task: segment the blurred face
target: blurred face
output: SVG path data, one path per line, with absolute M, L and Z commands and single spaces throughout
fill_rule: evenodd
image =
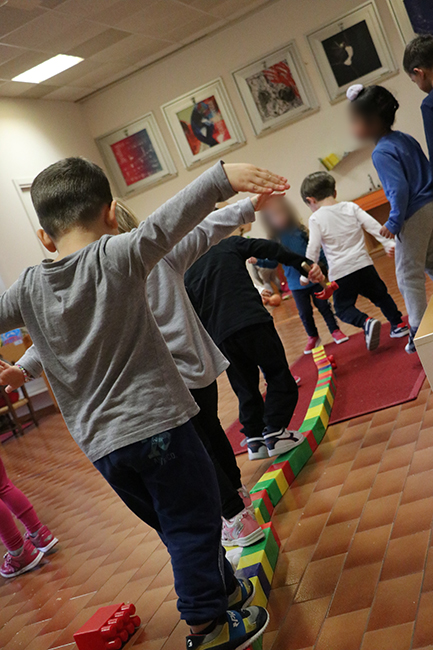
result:
M 420 90 L 428 94 L 433 88 L 431 80 L 424 69 L 420 68 L 415 68 L 409 76 L 412 81 L 417 85 Z
M 270 198 L 266 205 L 265 217 L 272 229 L 278 231 L 283 230 L 290 226 L 289 208 L 286 201 L 283 197 Z
M 350 128 L 351 132 L 357 139 L 362 141 L 375 139 L 380 134 L 380 124 L 379 120 L 375 118 L 367 119 L 359 114 L 352 108 L 350 112 Z

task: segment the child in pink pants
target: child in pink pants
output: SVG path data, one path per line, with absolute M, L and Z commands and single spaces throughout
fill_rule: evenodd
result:
M 58 541 L 52 534 L 47 527 L 41 524 L 33 507 L 28 499 L 11 481 L 8 477 L 3 463 L 0 458 L 0 537 L 7 550 L 0 571 L 0 575 L 6 578 L 14 577 L 32 569 L 41 561 L 45 552 L 51 549 Z M 27 531 L 24 538 L 18 529 L 11 512 L 23 523 Z

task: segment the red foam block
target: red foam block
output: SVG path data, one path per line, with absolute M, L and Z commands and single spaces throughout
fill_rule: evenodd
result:
M 263 500 L 270 516 L 272 516 L 272 515 L 274 508 L 268 494 L 266 490 L 261 490 L 259 491 L 251 494 L 251 497 L 253 501 L 261 499 Z
M 121 603 L 100 608 L 95 613 L 73 636 L 79 650 L 120 650 L 124 642 L 126 642 L 141 622 L 138 616 L 134 616 L 136 609 L 134 605 Z
M 295 476 L 291 467 L 289 461 L 283 461 L 278 463 L 278 462 L 271 465 L 268 471 L 272 471 L 280 469 L 282 470 L 288 484 L 289 485 L 295 480 Z
M 270 528 L 275 539 L 275 540 L 280 548 L 281 547 L 281 543 L 278 535 L 274 526 L 272 522 L 268 522 L 268 523 L 262 525 L 262 527 L 263 529 Z
M 312 431 L 308 431 L 303 433 L 304 437 L 306 437 L 312 451 L 314 453 L 318 446 L 318 444 L 316 440 Z

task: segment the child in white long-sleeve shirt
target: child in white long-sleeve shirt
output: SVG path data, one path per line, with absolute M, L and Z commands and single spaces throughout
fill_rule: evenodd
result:
M 384 247 L 389 256 L 394 256 L 394 243 L 380 235 L 380 224 L 353 202 L 337 202 L 336 197 L 336 183 L 334 178 L 326 172 L 317 172 L 305 177 L 301 187 L 301 196 L 313 213 L 309 220 L 310 237 L 306 257 L 317 263 L 322 246 L 328 262 L 329 270 L 329 279 L 337 281 L 339 288 L 334 294 L 334 305 L 337 316 L 343 321 L 364 329 L 367 350 L 375 350 L 380 342 L 381 322 L 370 317 L 355 306 L 359 295 L 366 297 L 378 307 L 391 324 L 390 337 L 395 338 L 403 337 L 409 333 L 408 327 L 402 322 L 402 315 L 376 270 L 372 260 L 365 247 L 364 230 L 373 235 Z

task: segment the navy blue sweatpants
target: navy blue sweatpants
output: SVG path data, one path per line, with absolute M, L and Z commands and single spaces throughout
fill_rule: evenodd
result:
M 190 625 L 198 625 L 215 619 L 227 610 L 227 595 L 233 592 L 237 584 L 230 564 L 226 559 L 221 543 L 221 505 L 218 485 L 213 465 L 192 424 L 188 422 L 184 425 L 114 451 L 93 463 L 128 507 L 142 520 L 156 530 L 167 547 L 171 557 L 178 600 L 178 608 L 183 619 Z

